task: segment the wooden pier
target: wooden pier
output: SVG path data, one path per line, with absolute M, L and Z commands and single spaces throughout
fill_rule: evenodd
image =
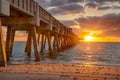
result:
M 9 61 L 10 57 L 12 54 L 12 50 L 14 42 L 15 32 L 18 31 L 26 31 L 28 34 L 25 50 L 29 57 L 31 56 L 31 46 L 33 43 L 34 49 L 35 61 L 40 61 L 40 55 L 44 53 L 45 44 L 47 43 L 49 47 L 49 54 L 50 56 L 54 56 L 55 55 L 54 52 L 57 51 L 57 52 L 62 51 L 78 43 L 78 39 L 76 35 L 72 32 L 72 29 L 68 28 L 61 23 L 55 18 L 50 14 L 42 8 L 41 7 L 38 3 L 33 0 L 0 0 L 0 66 L 5 66 L 8 64 L 5 62 Z M 7 26 L 7 31 L 6 46 L 4 46 L 4 44 L 2 32 L 2 26 Z M 39 44 L 40 38 L 41 40 L 41 44 Z M 53 39 L 53 45 L 52 42 L 52 37 Z M 40 49 L 39 46 L 39 45 L 41 45 Z

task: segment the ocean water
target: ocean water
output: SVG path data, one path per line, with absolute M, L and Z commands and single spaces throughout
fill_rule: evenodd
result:
M 34 59 L 34 52 L 32 48 L 32 54 L 31 58 L 28 58 L 25 52 L 24 53 L 25 46 L 25 42 L 15 42 L 14 45 L 13 49 L 12 56 L 10 59 L 9 64 L 29 64 L 33 63 L 31 64 L 38 63 L 36 64 L 42 63 L 46 63 L 63 64 L 73 64 L 82 65 L 80 64 L 85 65 L 91 65 L 108 66 L 119 66 L 120 68 L 120 43 L 118 42 L 106 42 L 108 43 L 102 42 L 99 43 L 95 42 L 86 42 L 80 43 L 62 52 L 58 53 L 57 52 L 58 56 L 56 59 L 52 59 L 45 57 L 47 58 L 42 58 L 40 62 L 35 62 Z M 47 46 L 46 49 L 47 51 Z

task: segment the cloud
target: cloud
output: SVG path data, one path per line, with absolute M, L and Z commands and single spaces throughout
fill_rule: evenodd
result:
M 64 13 L 64 10 L 63 10 L 58 7 L 54 7 L 54 8 L 48 10 L 48 12 L 54 15 L 59 15 Z
M 107 10 L 113 8 L 109 6 L 102 6 L 97 8 L 99 9 L 97 10 Z
M 113 9 L 120 9 L 120 6 L 113 6 Z
M 71 28 L 76 29 L 80 29 L 81 28 L 79 23 L 73 20 L 61 20 L 60 22 Z
M 58 15 L 71 14 L 79 13 L 84 12 L 85 14 L 84 9 L 86 9 L 82 7 L 94 8 L 100 10 L 107 10 L 111 8 L 112 7 L 113 9 L 118 9 L 119 9 L 119 6 L 114 5 L 114 7 L 114 8 L 113 7 L 113 6 L 108 6 L 110 5 L 108 4 L 113 4 L 115 3 L 113 2 L 118 2 L 119 4 L 120 0 L 34 0 L 37 2 L 45 9 L 49 12 L 54 15 Z
M 68 3 L 73 3 L 84 2 L 84 0 L 68 0 Z
M 94 8 L 98 7 L 98 4 L 97 4 L 93 2 L 93 4 L 91 1 L 89 4 L 88 2 L 85 6 L 85 7 Z
M 69 11 L 67 12 L 73 13 L 84 12 L 84 10 L 82 6 L 78 4 L 74 3 L 73 4 L 69 4 L 64 6 L 59 7 L 65 11 Z
M 61 20 L 60 22 L 66 25 L 67 26 L 72 26 L 76 23 L 75 22 L 74 20 Z
M 85 7 L 92 8 L 99 10 L 106 10 L 110 9 L 114 7 L 114 9 L 118 9 L 119 7 L 120 6 L 116 6 L 120 4 L 120 2 L 119 4 L 120 0 L 88 0 L 86 1 L 85 2 Z M 116 4 L 117 2 L 117 5 Z M 113 6 L 113 4 L 114 4 L 114 5 Z
M 109 35 L 120 36 L 120 35 L 118 35 L 118 32 L 120 34 L 120 21 L 119 23 L 120 19 L 120 14 L 105 14 L 107 15 L 96 17 L 92 17 L 80 18 L 82 17 L 75 19 L 75 20 L 80 23 L 81 28 L 84 29 L 92 29 L 103 30 L 104 32 L 104 34 L 108 35 L 109 33 Z
M 39 5 L 45 9 L 49 7 L 50 1 L 51 0 L 33 0 L 36 2 L 39 4 L 41 4 Z
M 89 0 L 87 1 L 99 3 L 101 4 L 109 2 L 120 2 L 120 0 Z
M 81 5 L 73 3 L 72 4 L 68 4 L 58 7 L 54 7 L 48 10 L 48 12 L 49 12 L 54 15 L 64 15 L 69 14 L 82 13 L 84 12 L 84 9 Z
M 59 6 L 63 5 L 67 3 L 67 0 L 51 0 L 50 2 L 50 6 Z

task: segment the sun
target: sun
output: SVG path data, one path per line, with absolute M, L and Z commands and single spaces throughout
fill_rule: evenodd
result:
M 89 36 L 85 36 L 84 39 L 85 42 L 90 42 L 94 41 L 94 36 L 93 36 L 87 35 Z

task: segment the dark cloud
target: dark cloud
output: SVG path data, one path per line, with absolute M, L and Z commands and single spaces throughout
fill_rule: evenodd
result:
M 84 2 L 84 0 L 69 0 L 66 2 L 71 3 L 82 2 Z
M 120 2 L 120 0 L 89 0 L 87 1 L 99 3 L 101 4 L 107 2 Z
M 76 23 L 75 22 L 74 20 L 61 20 L 60 22 L 66 25 L 67 26 L 72 26 Z
M 83 2 L 85 1 L 83 0 L 51 0 L 50 2 L 50 6 L 61 6 L 67 4 L 76 3 L 80 2 L 78 3 Z
M 59 15 L 64 13 L 64 11 L 58 7 L 54 7 L 54 8 L 48 10 L 48 12 L 54 15 Z
M 120 6 L 113 6 L 113 9 L 120 9 Z
M 50 2 L 50 6 L 59 6 L 63 5 L 67 3 L 67 0 L 51 0 Z
M 64 10 L 65 11 L 67 11 L 71 13 L 84 12 L 84 10 L 82 6 L 77 4 L 68 4 L 70 5 L 61 6 L 60 8 Z
M 63 6 L 58 7 L 54 7 L 54 8 L 48 10 L 51 14 L 58 15 L 62 14 L 61 15 L 69 14 L 80 13 L 84 12 L 84 8 L 80 5 L 73 3 L 75 4 L 67 4 Z
M 107 10 L 113 7 L 112 5 L 110 7 L 109 4 L 113 4 L 115 3 L 113 2 L 118 2 L 119 5 L 120 3 L 119 4 L 120 0 L 88 0 L 85 2 L 85 6 L 86 6 L 90 8 L 98 8 L 98 10 Z M 114 6 L 115 8 L 119 8 L 120 7 Z
M 95 8 L 99 6 L 97 5 L 99 4 L 95 3 L 89 2 L 91 3 L 86 3 L 88 4 L 84 5 L 90 8 Z
M 109 6 L 102 6 L 97 8 L 99 9 L 97 10 L 107 10 L 113 8 Z

